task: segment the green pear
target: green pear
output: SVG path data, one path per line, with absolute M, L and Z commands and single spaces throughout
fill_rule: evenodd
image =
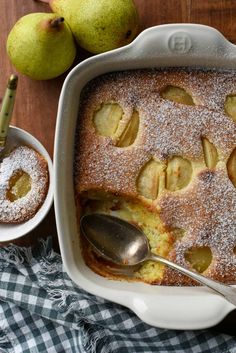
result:
M 76 48 L 73 36 L 69 27 L 62 17 L 52 13 L 33 13 L 20 18 L 10 32 L 7 41 L 7 52 L 12 63 L 18 71 L 34 79 L 41 80 L 47 80 L 58 76 L 67 70 L 73 63 L 76 53 Z
M 138 30 L 138 13 L 132 0 L 50 0 L 49 3 L 52 10 L 61 16 L 63 16 L 69 25 L 79 45 L 85 49 L 93 53 L 99 53 L 123 46 L 131 42 L 137 34 Z

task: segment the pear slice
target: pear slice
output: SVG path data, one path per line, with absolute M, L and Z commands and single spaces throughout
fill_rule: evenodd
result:
M 182 88 L 174 86 L 168 85 L 160 92 L 161 97 L 164 99 L 176 102 L 177 103 L 188 105 L 195 105 L 193 100 L 191 96 Z
M 175 191 L 183 188 L 189 184 L 192 174 L 192 168 L 191 163 L 187 160 L 183 158 L 178 156 L 174 156 L 171 160 L 169 160 L 166 171 L 166 188 L 171 191 Z
M 229 95 L 228 97 L 227 95 L 224 106 L 226 114 L 230 117 L 235 121 L 236 121 L 236 95 Z
M 202 138 L 202 142 L 204 157 L 206 166 L 211 169 L 215 168 L 216 165 L 218 161 L 218 155 L 216 147 L 206 138 Z
M 229 178 L 235 187 L 236 187 L 236 148 L 235 148 L 232 153 L 228 160 L 227 165 L 228 174 Z
M 137 136 L 139 127 L 139 116 L 138 112 L 134 110 L 133 114 L 132 114 L 131 118 L 125 128 L 118 140 L 117 144 L 115 145 L 118 147 L 125 147 L 129 146 L 133 144 Z
M 162 190 L 164 188 L 165 182 L 165 170 L 166 166 L 152 159 L 147 163 L 145 164 L 143 168 L 142 168 L 137 180 L 137 187 L 139 194 L 149 199 L 154 200 L 158 197 L 158 195 Z
M 20 170 L 11 177 L 9 181 L 9 188 L 7 191 L 7 196 L 6 194 L 7 199 L 11 201 L 12 202 L 16 200 L 25 196 L 31 189 L 31 177 L 26 173 L 21 170 Z
M 100 135 L 110 137 L 114 137 L 114 135 L 118 127 L 119 123 L 122 118 L 123 114 L 123 111 L 119 104 L 111 102 L 107 102 L 109 103 L 104 103 L 96 110 L 94 114 L 93 121 L 95 128 L 96 132 Z
M 185 254 L 185 258 L 187 262 L 191 265 L 193 269 L 200 273 L 204 272 L 210 265 L 212 261 L 212 253 L 210 248 L 206 246 L 202 246 L 204 247 L 194 247 L 188 250 Z

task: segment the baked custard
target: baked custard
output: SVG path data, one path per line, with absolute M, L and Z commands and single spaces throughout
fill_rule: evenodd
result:
M 143 230 L 149 241 L 151 250 L 185 267 L 226 283 L 236 283 L 236 72 L 231 70 L 221 71 L 180 68 L 176 69 L 134 70 L 105 74 L 89 82 L 82 91 L 75 143 L 74 177 L 75 195 L 78 217 L 78 228 L 81 215 L 96 212 L 114 215 L 135 224 Z M 191 285 L 197 283 L 185 276 L 161 264 L 149 261 L 136 268 L 132 279 L 114 273 L 115 265 L 101 258 L 81 235 L 82 253 L 86 263 L 93 271 L 108 278 L 141 281 L 152 284 L 175 285 Z
M 24 146 L 19 146 L 12 150 L 8 155 L 4 157 L 0 165 L 0 223 L 21 223 L 28 220 L 34 216 L 43 203 L 47 195 L 49 179 L 47 162 L 45 160 L 40 154 L 30 147 Z

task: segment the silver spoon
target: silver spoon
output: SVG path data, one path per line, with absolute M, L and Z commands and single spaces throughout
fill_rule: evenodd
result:
M 157 261 L 170 267 L 182 273 L 204 285 L 223 297 L 231 303 L 236 306 L 236 288 L 225 285 L 217 281 L 215 281 L 193 271 L 187 269 L 160 256 L 153 254 L 150 250 L 147 238 L 143 232 L 140 229 L 129 223 L 116 217 L 97 213 L 83 216 L 80 222 L 82 232 L 87 239 L 102 256 L 119 265 L 125 266 L 123 265 L 133 266 L 147 260 Z

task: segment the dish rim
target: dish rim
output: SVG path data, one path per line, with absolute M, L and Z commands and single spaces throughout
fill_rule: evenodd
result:
M 46 161 L 48 166 L 49 180 L 47 195 L 44 202 L 36 213 L 32 218 L 25 222 L 18 224 L 0 224 L 0 234 L 1 242 L 6 242 L 18 239 L 26 235 L 34 229 L 41 223 L 48 213 L 52 205 L 53 201 L 53 189 L 54 177 L 52 161 L 46 149 L 38 139 L 28 132 L 18 127 L 11 125 L 9 129 L 8 135 L 8 139 L 14 138 L 14 140 L 18 141 L 22 141 L 22 144 L 26 143 L 25 144 L 31 147 L 41 154 Z
M 156 286 L 140 283 L 131 283 L 108 280 L 92 272 L 84 263 L 80 251 L 77 230 L 73 188 L 73 166 L 74 134 L 78 110 L 79 100 L 73 101 L 75 94 L 79 94 L 84 85 L 93 78 L 107 72 L 150 67 L 150 63 L 156 63 L 155 67 L 171 67 L 190 66 L 210 68 L 216 67 L 226 69 L 235 67 L 236 61 L 236 46 L 232 44 L 219 32 L 214 28 L 202 25 L 190 24 L 171 24 L 152 27 L 145 30 L 129 45 L 112 51 L 94 56 L 78 64 L 68 75 L 63 85 L 59 101 L 55 138 L 54 158 L 55 174 L 54 180 L 55 184 L 55 213 L 59 242 L 63 263 L 68 274 L 75 283 L 90 293 L 123 305 L 131 309 L 145 322 L 153 326 L 171 329 L 201 329 L 213 326 L 220 322 L 235 307 L 224 299 L 210 292 L 204 287 L 176 287 Z M 74 249 L 78 249 L 79 254 L 75 254 Z M 70 144 L 66 143 L 69 136 Z M 158 42 L 158 48 L 154 44 Z

